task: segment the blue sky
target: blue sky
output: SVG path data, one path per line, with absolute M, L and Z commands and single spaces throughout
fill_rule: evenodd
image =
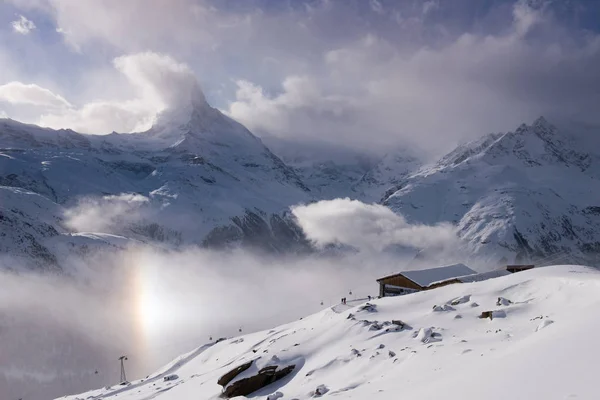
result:
M 325 141 L 359 147 L 386 148 L 407 143 L 438 150 L 491 131 L 507 130 L 543 114 L 551 118 L 576 120 L 597 124 L 600 120 L 593 105 L 600 100 L 600 2 L 583 0 L 310 0 L 211 1 L 207 0 L 7 0 L 0 5 L 0 113 L 19 120 L 101 134 L 115 130 L 124 132 L 146 127 L 161 110 L 173 106 L 173 82 L 197 78 L 210 103 L 247 125 L 254 133 L 297 141 Z

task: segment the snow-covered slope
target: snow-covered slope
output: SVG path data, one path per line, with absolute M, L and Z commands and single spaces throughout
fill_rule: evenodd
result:
M 71 256 L 83 258 L 95 250 L 107 250 L 122 249 L 132 242 L 130 238 L 100 233 L 70 232 L 64 225 L 64 209 L 44 196 L 20 188 L 0 186 L 0 268 L 11 270 L 31 269 L 58 272 L 65 266 L 65 260 Z
M 380 202 L 405 216 L 409 222 L 432 224 L 447 221 L 454 222 L 465 245 L 455 261 L 462 261 L 465 254 L 485 259 L 490 265 L 514 261 L 553 262 L 565 260 L 595 265 L 600 264 L 600 150 L 587 140 L 593 135 L 586 131 L 585 137 L 563 133 L 541 118 L 530 126 L 523 125 L 514 132 L 491 135 L 459 147 L 433 165 L 423 166 L 417 158 L 404 150 L 393 151 L 378 161 L 349 150 L 323 148 L 311 155 L 300 147 L 285 154 L 286 164 L 245 128 L 207 104 L 200 90 L 196 87 L 187 103 L 160 116 L 154 127 L 147 132 L 131 134 L 84 135 L 68 130 L 57 131 L 0 119 L 0 185 L 35 193 L 48 199 L 49 217 L 36 220 L 47 225 L 36 229 L 50 232 L 49 226 L 60 233 L 101 232 L 143 241 L 161 241 L 173 244 L 192 243 L 221 247 L 235 243 L 275 251 L 310 251 L 310 245 L 287 211 L 294 204 L 338 197 L 348 197 L 369 202 Z M 118 225 L 106 230 L 85 227 L 74 230 L 71 224 L 47 222 L 60 220 L 65 209 L 72 209 L 84 197 L 115 199 L 123 194 L 145 198 L 144 208 L 130 210 Z M 12 200 L 0 203 L 3 214 L 11 216 L 10 226 L 22 226 L 21 230 L 5 229 L 1 244 L 6 252 L 25 255 L 32 254 L 31 227 L 9 208 Z M 432 253 L 426 249 L 420 255 L 431 259 Z M 42 244 L 50 252 L 45 259 L 52 260 L 53 251 Z
M 280 369 L 294 365 L 289 375 L 249 395 L 256 399 L 306 399 L 318 397 L 347 399 L 429 399 L 440 398 L 465 400 L 593 399 L 597 397 L 596 368 L 600 347 L 593 339 L 587 340 L 581 333 L 592 334 L 600 328 L 600 321 L 594 317 L 600 301 L 600 273 L 594 269 L 570 266 L 556 266 L 536 269 L 475 283 L 456 284 L 429 291 L 392 298 L 377 299 L 368 304 L 340 305 L 303 319 L 266 331 L 204 345 L 178 358 L 154 374 L 126 385 L 118 384 L 78 395 L 60 398 L 72 400 L 91 399 L 172 400 L 219 399 L 223 389 L 217 382 L 227 373 L 245 364 L 249 368 L 230 380 L 224 387 L 242 386 L 241 380 L 255 375 L 259 369 L 272 366 Z M 488 310 L 493 317 L 478 318 Z
M 368 202 L 378 202 L 385 198 L 395 191 L 396 185 L 412 173 L 416 172 L 423 164 L 421 160 L 411 153 L 404 149 L 397 149 L 396 151 L 388 153 L 382 158 L 354 184 L 352 188 L 354 192 L 358 194 L 358 198 Z
M 403 179 L 410 174 L 417 171 L 423 164 L 422 160 L 423 156 L 417 152 L 404 147 L 390 148 L 387 153 L 383 155 L 370 153 L 366 150 L 349 149 L 342 144 L 314 144 L 306 143 L 267 136 L 265 142 L 286 164 L 293 168 L 318 199 L 322 200 L 348 197 L 367 202 L 378 202 Z
M 372 169 L 376 167 L 380 157 L 367 153 L 347 148 L 341 143 L 334 144 L 320 143 L 308 143 L 295 140 L 265 136 L 263 139 L 268 147 L 296 172 L 319 200 L 332 199 L 342 197 L 358 198 L 362 194 L 355 190 L 355 185 Z
M 395 191 L 387 196 L 383 203 L 410 220 L 428 224 L 443 221 L 454 222 L 469 254 L 479 255 L 494 263 L 519 261 L 553 262 L 558 257 L 571 262 L 599 264 L 600 242 L 600 151 L 597 147 L 585 146 L 582 138 L 560 132 L 541 117 L 531 125 L 522 125 L 515 132 L 489 135 L 479 140 L 457 148 L 432 166 L 425 167 L 398 183 Z
M 189 243 L 200 243 L 216 228 L 210 237 L 210 243 L 222 245 L 232 241 L 266 242 L 266 247 L 275 248 L 283 246 L 275 237 L 275 230 L 285 230 L 288 240 L 300 240 L 297 229 L 280 215 L 291 205 L 311 200 L 313 195 L 292 169 L 286 165 L 244 127 L 207 104 L 198 87 L 187 105 L 164 113 L 149 132 L 130 134 L 112 134 L 104 136 L 84 135 L 68 130 L 55 131 L 4 119 L 0 121 L 0 185 L 34 192 L 61 206 L 70 207 L 83 197 L 119 196 L 124 193 L 148 197 L 148 206 L 133 228 L 126 227 L 113 233 L 139 239 L 150 238 L 157 228 Z M 16 236 L 14 245 L 19 246 Z
M 25 265 L 30 267 L 37 266 L 47 269 L 59 268 L 58 261 L 54 253 L 45 245 L 45 241 L 55 236 L 59 236 L 61 232 L 55 227 L 60 226 L 62 212 L 59 206 L 41 195 L 16 188 L 0 186 L 0 253 L 2 257 L 0 261 L 3 268 L 11 268 L 11 264 L 18 265 Z

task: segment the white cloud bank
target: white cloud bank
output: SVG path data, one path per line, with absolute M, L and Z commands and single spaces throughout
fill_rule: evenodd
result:
M 599 125 L 600 118 L 595 105 L 600 102 L 600 35 L 576 22 L 582 9 L 600 7 L 585 1 L 497 1 L 487 7 L 473 7 L 470 1 L 392 0 L 354 1 L 341 0 L 293 2 L 282 7 L 260 8 L 261 1 L 237 6 L 209 0 L 131 1 L 9 0 L 27 10 L 26 5 L 46 14 L 63 34 L 64 41 L 84 57 L 93 54 L 104 63 L 111 54 L 138 54 L 149 49 L 186 62 L 201 75 L 204 86 L 216 105 L 260 135 L 315 142 L 341 143 L 359 148 L 387 150 L 393 145 L 416 144 L 435 153 L 450 150 L 457 142 L 491 132 L 508 130 L 543 115 L 553 120 L 561 118 Z M 149 105 L 139 86 L 128 72 L 136 69 L 116 65 L 132 85 L 132 101 L 115 101 L 109 90 L 94 82 L 85 68 L 77 71 L 83 79 L 78 91 L 88 83 L 93 94 L 82 100 L 83 105 L 59 114 L 44 115 L 42 121 L 50 127 L 69 127 L 86 132 L 105 133 L 115 130 L 126 132 L 148 126 L 159 105 Z M 170 91 L 163 74 L 146 74 L 141 86 Z M 143 62 L 148 65 L 157 61 L 148 56 Z M 107 51 L 98 56 L 98 47 Z
M 36 25 L 32 21 L 27 19 L 24 15 L 20 15 L 18 19 L 12 22 L 11 23 L 12 27 L 15 32 L 20 34 L 25 35 L 29 34 L 32 30 L 36 29 Z
M 149 205 L 149 199 L 142 195 L 125 193 L 118 195 L 111 195 L 100 197 L 88 197 L 80 199 L 77 205 L 65 211 L 65 223 L 67 227 L 74 231 L 81 232 L 96 232 L 117 233 L 125 226 L 139 221 L 142 217 L 144 207 Z
M 166 55 L 150 52 L 145 52 L 115 58 L 113 64 L 116 70 L 121 73 L 129 84 L 133 95 L 129 100 L 98 100 L 89 102 L 79 107 L 73 105 L 61 96 L 35 84 L 25 84 L 21 82 L 10 82 L 0 87 L 0 101 L 16 104 L 39 107 L 44 110 L 37 121 L 28 121 L 53 129 L 69 128 L 80 132 L 96 134 L 107 134 L 113 131 L 122 132 L 144 131 L 151 127 L 159 113 L 170 107 L 177 107 L 190 100 L 191 95 L 202 95 L 197 80 L 189 67 Z
M 512 22 L 502 31 L 494 34 L 464 33 L 434 46 L 426 46 L 408 49 L 377 33 L 368 33 L 351 43 L 325 51 L 323 55 L 323 68 L 317 73 L 286 76 L 278 91 L 269 91 L 259 84 L 238 79 L 236 97 L 227 110 L 228 114 L 253 130 L 277 136 L 350 143 L 356 146 L 385 148 L 399 141 L 438 151 L 447 151 L 459 141 L 474 138 L 490 132 L 512 129 L 522 122 L 529 122 L 543 114 L 553 119 L 573 119 L 598 124 L 600 120 L 593 107 L 600 101 L 598 88 L 600 84 L 600 36 L 589 34 L 585 40 L 569 35 L 544 8 L 532 8 L 527 2 L 519 1 L 512 6 Z M 427 14 L 437 12 L 439 4 L 431 2 L 422 5 Z
M 374 204 L 366 204 L 359 201 L 346 199 L 325 200 L 307 205 L 301 205 L 291 208 L 293 213 L 308 238 L 320 246 L 332 243 L 339 243 L 352 246 L 361 250 L 380 251 L 391 245 L 397 245 L 419 249 L 430 247 L 442 248 L 458 242 L 454 227 L 450 224 L 440 224 L 433 226 L 408 223 L 403 216 L 397 214 L 385 206 Z
M 22 104 L 52 108 L 72 108 L 71 104 L 61 96 L 47 89 L 34 84 L 26 84 L 19 82 L 10 82 L 0 86 L 0 101 L 5 101 L 12 104 Z
M 393 264 L 371 258 L 364 260 L 356 258 L 337 260 L 281 258 L 265 258 L 243 252 L 219 253 L 193 248 L 182 251 L 168 251 L 144 246 L 121 251 L 112 249 L 86 255 L 85 263 L 70 276 L 14 274 L 4 272 L 0 266 L 0 279 L 4 286 L 0 293 L 0 327 L 2 331 L 2 369 L 9 372 L 0 378 L 0 391 L 5 399 L 47 400 L 108 385 L 114 385 L 119 376 L 117 358 L 124 353 L 128 355 L 127 371 L 129 379 L 139 379 L 154 371 L 177 356 L 220 337 L 237 335 L 240 327 L 247 333 L 268 328 L 306 316 L 335 304 L 351 289 L 358 297 L 377 294 L 376 278 L 391 271 L 384 268 Z

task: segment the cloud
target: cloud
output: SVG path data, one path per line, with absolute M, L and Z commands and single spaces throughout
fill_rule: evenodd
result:
M 76 206 L 69 208 L 65 211 L 65 225 L 70 229 L 77 232 L 86 232 L 121 233 L 125 227 L 141 220 L 143 215 L 144 208 L 149 205 L 149 198 L 138 194 L 129 194 L 125 193 L 118 195 L 112 195 L 100 197 L 88 197 L 80 199 Z
M 491 2 L 485 6 L 474 7 L 466 0 L 443 2 L 429 0 L 391 1 L 345 1 L 295 2 L 279 7 L 264 7 L 262 1 L 234 5 L 206 0 L 145 1 L 89 0 L 77 1 L 56 0 L 37 9 L 53 20 L 70 46 L 76 47 L 83 58 L 97 60 L 117 54 L 139 54 L 149 49 L 156 54 L 169 53 L 174 60 L 184 61 L 199 77 L 212 103 L 260 134 L 305 141 L 337 143 L 386 152 L 392 146 L 409 144 L 429 149 L 433 155 L 450 149 L 459 141 L 475 138 L 491 131 L 507 131 L 542 114 L 552 119 L 571 119 L 592 124 L 600 124 L 594 105 L 600 101 L 600 35 L 582 21 L 583 9 L 587 15 L 600 7 L 589 2 L 511 1 Z M 78 113 L 43 118 L 50 126 L 77 127 L 92 132 L 128 131 L 151 123 L 153 116 L 164 100 L 153 91 L 134 102 L 115 101 L 100 84 L 87 84 L 97 89 L 85 101 L 89 115 L 94 115 L 92 127 L 86 129 L 85 117 Z M 86 87 L 88 71 L 82 68 L 79 87 Z M 158 84 L 157 91 L 169 91 L 171 86 Z M 145 77 L 156 82 L 157 73 Z M 151 108 L 145 99 L 153 99 Z M 96 108 L 97 99 L 104 99 Z
M 427 0 L 429 1 L 425 1 L 422 6 L 422 11 L 423 15 L 426 15 L 435 10 L 438 8 L 439 8 L 439 4 L 437 1 L 433 0 Z
M 128 100 L 94 100 L 77 107 L 71 104 L 61 96 L 37 85 L 12 82 L 0 86 L 0 99 L 15 104 L 41 107 L 43 111 L 38 120 L 29 121 L 48 127 L 57 129 L 68 128 L 84 133 L 105 134 L 115 131 L 124 133 L 138 131 L 144 131 L 150 128 L 156 120 L 157 115 L 169 108 L 179 108 L 193 101 L 198 102 L 205 101 L 197 80 L 189 67 L 166 55 L 148 52 L 117 57 L 113 61 L 113 67 L 125 77 L 125 82 L 129 84 Z
M 409 49 L 376 34 L 367 34 L 358 40 L 323 54 L 324 68 L 317 74 L 303 76 L 301 85 L 289 85 L 299 79 L 294 75 L 284 79 L 281 89 L 272 95 L 255 82 L 239 81 L 235 99 L 227 109 L 229 115 L 254 129 L 282 137 L 339 140 L 360 147 L 377 147 L 384 150 L 395 143 L 413 144 L 436 152 L 447 151 L 459 141 L 473 138 L 492 131 L 505 131 L 542 114 L 559 119 L 571 118 L 599 124 L 600 120 L 591 105 L 600 101 L 600 36 L 591 35 L 583 39 L 567 34 L 560 39 L 561 26 L 545 8 L 532 8 L 525 2 L 518 2 L 513 6 L 508 29 L 492 34 L 463 33 L 431 47 L 426 46 Z M 430 14 L 434 3 L 423 3 L 423 12 Z
M 396 214 L 385 206 L 374 204 L 366 204 L 359 201 L 347 199 L 324 200 L 307 205 L 300 205 L 292 208 L 292 212 L 308 238 L 321 246 L 333 243 L 339 243 L 370 251 L 380 251 L 392 245 L 397 245 L 419 249 L 430 247 L 443 248 L 458 242 L 454 226 L 444 223 L 433 226 L 408 223 L 403 216 Z
M 121 56 L 114 60 L 115 67 L 124 75 L 137 91 L 138 96 L 153 105 L 159 112 L 169 107 L 176 107 L 188 105 L 192 101 L 204 101 L 203 95 L 195 75 L 187 65 L 176 61 L 172 57 L 151 52 L 145 52 L 132 55 Z
M 375 13 L 382 14 L 384 13 L 384 10 L 382 4 L 377 0 L 370 0 L 369 3 L 371 8 Z
M 0 378 L 0 392 L 10 399 L 22 397 L 32 400 L 44 400 L 115 384 L 118 374 L 118 356 L 128 354 L 127 374 L 130 379 L 140 379 L 179 356 L 220 337 L 237 336 L 239 327 L 246 334 L 286 323 L 322 310 L 337 303 L 350 289 L 358 297 L 377 294 L 376 278 L 391 271 L 387 267 L 395 264 L 379 260 L 357 258 L 332 260 L 316 258 L 265 258 L 243 252 L 218 253 L 200 249 L 164 250 L 143 246 L 120 251 L 115 249 L 86 255 L 85 264 L 68 276 L 3 273 L 0 268 L 0 278 L 6 286 L 0 293 L 0 325 L 3 342 L 3 371 L 11 371 Z
M 20 15 L 18 20 L 12 21 L 11 24 L 12 26 L 14 31 L 20 34 L 26 35 L 30 33 L 32 30 L 36 29 L 36 25 L 30 20 L 28 20 L 25 16 L 21 15 Z
M 276 136 L 286 136 L 290 131 L 294 132 L 305 127 L 311 121 L 320 123 L 322 127 L 329 126 L 334 129 L 336 124 L 345 120 L 353 110 L 353 99 L 324 94 L 318 81 L 308 76 L 289 76 L 283 82 L 283 92 L 277 96 L 269 97 L 262 88 L 250 82 L 242 80 L 236 82 L 238 88 L 236 94 L 237 101 L 231 103 L 226 113 L 245 124 L 248 128 L 257 132 L 267 132 Z
M 22 104 L 53 108 L 70 108 L 71 104 L 61 96 L 56 94 L 49 90 L 41 87 L 35 84 L 26 84 L 14 81 L 0 86 L 0 101 L 4 101 L 13 104 Z

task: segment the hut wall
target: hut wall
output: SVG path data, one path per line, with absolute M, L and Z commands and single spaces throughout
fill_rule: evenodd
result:
M 401 275 L 397 275 L 391 277 L 385 278 L 378 281 L 380 284 L 384 284 L 397 286 L 404 287 L 411 289 L 419 290 L 423 290 L 423 288 L 405 277 Z

